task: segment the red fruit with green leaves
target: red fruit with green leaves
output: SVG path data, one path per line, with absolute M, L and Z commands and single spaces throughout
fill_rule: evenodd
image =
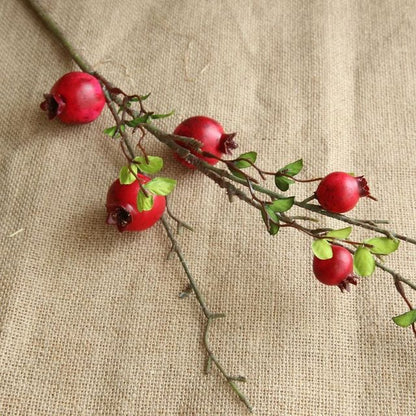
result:
M 357 279 L 353 272 L 353 258 L 350 252 L 346 248 L 332 244 L 332 258 L 323 260 L 315 256 L 313 260 L 313 271 L 316 278 L 322 283 L 328 285 L 335 285 L 339 286 L 341 290 L 349 290 L 349 283 L 357 284 Z
M 369 188 L 367 182 L 363 176 L 356 177 L 344 172 L 333 172 L 322 179 L 315 193 L 316 198 L 321 206 L 328 211 L 336 213 L 343 213 L 352 210 L 356 205 L 361 197 L 368 197 L 375 200 L 370 194 Z
M 84 72 L 70 72 L 61 77 L 54 85 L 49 94 L 44 95 L 45 100 L 40 106 L 43 110 L 48 112 L 49 120 L 56 117 L 65 123 L 72 124 L 80 124 L 92 122 L 100 115 L 105 103 L 105 97 L 99 82 L 94 76 Z
M 211 157 L 207 154 L 203 155 L 194 150 L 191 146 L 179 141 L 176 142 L 184 147 L 188 148 L 194 155 L 212 165 L 214 165 L 218 162 L 218 158 L 222 158 L 224 154 L 231 154 L 233 149 L 237 148 L 237 144 L 234 140 L 236 133 L 226 134 L 220 123 L 213 119 L 203 116 L 195 116 L 185 120 L 178 125 L 174 131 L 175 136 L 176 135 L 192 138 L 202 143 L 200 151 L 214 155 Z M 189 168 L 195 168 L 192 164 L 175 154 L 175 157 L 185 166 Z
M 136 180 L 130 184 L 126 185 L 121 184 L 119 178 L 113 182 L 108 191 L 106 206 L 108 215 L 107 218 L 107 224 L 116 225 L 120 232 L 127 231 L 141 231 L 151 227 L 161 218 L 166 206 L 166 201 L 165 196 L 159 195 L 152 195 L 153 201 L 153 205 L 151 210 L 139 212 L 137 208 L 137 197 L 141 188 L 139 182 Z M 143 186 L 152 179 L 142 174 L 136 174 Z

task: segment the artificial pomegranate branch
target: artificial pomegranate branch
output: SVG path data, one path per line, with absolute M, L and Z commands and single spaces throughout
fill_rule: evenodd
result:
M 278 199 L 283 198 L 281 194 L 277 193 L 250 181 L 250 178 L 245 173 L 243 177 L 239 177 L 222 169 L 216 168 L 194 156 L 191 152 L 188 147 L 198 147 L 193 139 L 164 132 L 148 122 L 145 122 L 141 125 L 154 136 L 173 150 L 182 158 L 191 162 L 194 167 L 201 171 L 226 190 L 229 197 L 235 195 L 246 202 L 258 208 L 252 198 L 240 190 L 235 187 L 230 183 L 235 182 L 247 187 L 251 187 L 258 192 L 265 194 L 274 199 Z M 108 88 L 104 88 L 106 95 L 107 101 L 113 101 L 109 103 L 110 110 L 114 117 L 117 113 L 114 108 L 113 103 L 116 103 L 122 110 L 124 114 L 126 112 L 135 119 L 141 116 L 142 111 L 139 113 L 130 108 L 126 108 L 125 101 L 118 96 L 119 90 L 106 80 L 100 75 L 92 71 L 91 65 L 78 53 L 67 40 L 56 24 L 40 7 L 34 0 L 25 0 L 38 14 L 48 29 L 55 35 L 82 70 L 91 73 L 103 82 Z M 412 244 L 416 244 L 416 240 L 394 232 L 379 227 L 373 222 L 365 220 L 357 220 L 342 214 L 328 211 L 317 205 L 308 202 L 316 197 L 314 196 L 303 201 L 294 201 L 294 205 L 319 214 L 325 216 L 383 234 L 387 237 L 403 240 Z M 290 176 L 286 168 L 280 171 L 281 176 L 285 175 Z M 109 89 L 114 91 L 118 94 L 110 94 Z M 187 147 L 182 146 L 178 143 L 185 143 Z M 225 181 L 224 178 L 228 179 L 231 182 Z M 270 223 L 266 222 L 268 229 Z M 109 95 L 112 100 L 107 100 Z M 122 126 L 116 128 L 122 130 Z
M 264 217 L 268 215 L 265 209 L 265 202 L 257 198 L 254 193 L 253 188 L 264 194 L 268 195 L 273 199 L 280 199 L 284 198 L 282 195 L 261 187 L 253 183 L 253 177 L 247 175 L 239 169 L 234 167 L 234 171 L 243 176 L 243 178 L 239 177 L 224 170 L 216 168 L 203 161 L 178 144 L 175 135 L 167 134 L 150 124 L 147 124 L 143 126 L 162 142 L 167 145 L 181 156 L 210 177 L 221 187 L 227 190 L 228 195 L 235 195 L 244 201 L 255 207 L 261 211 Z M 305 201 L 301 202 L 294 201 L 294 204 L 304 208 L 342 221 L 378 232 L 385 235 L 389 238 L 397 238 L 415 244 L 416 240 L 379 228 L 374 221 L 363 220 L 358 220 L 339 214 L 327 211 L 316 205 L 308 204 L 309 200 L 315 199 L 315 195 Z M 326 237 L 317 235 L 316 231 L 308 229 L 295 222 L 293 218 L 281 215 L 277 218 L 286 223 L 280 225 L 294 228 L 316 238 L 324 238 Z M 393 276 L 394 282 L 402 281 L 406 284 L 412 283 L 400 275 L 379 262 L 375 262 L 375 265 Z M 261 177 L 272 172 L 266 172 L 260 169 L 252 162 L 243 158 L 238 158 L 231 161 L 219 159 L 229 167 L 237 161 L 242 160 L 247 162 L 256 169 Z M 233 186 L 231 183 L 223 179 L 226 178 L 243 185 L 249 188 L 251 199 L 244 193 Z M 370 248 L 369 244 L 342 239 L 338 241 L 349 243 L 348 244 Z M 347 282 L 340 284 L 341 290 L 348 289 L 348 283 L 356 283 L 355 279 L 349 278 Z M 268 217 L 266 224 L 268 229 L 278 224 Z M 219 174 L 215 178 L 210 174 L 210 170 Z M 318 180 L 317 178 L 312 180 L 298 180 L 298 182 L 308 182 Z M 282 173 L 281 176 L 285 176 L 294 180 L 293 176 Z M 132 109 L 130 112 L 133 117 L 137 116 Z M 329 236 L 328 240 L 336 241 L 338 240 Z M 215 155 L 207 154 L 211 157 Z
M 375 198 L 370 194 L 365 177 L 355 177 L 344 172 L 333 172 L 323 178 L 299 179 L 295 177 L 304 166 L 301 159 L 289 164 L 275 172 L 264 171 L 255 164 L 257 152 L 248 152 L 230 160 L 223 159 L 222 155 L 231 153 L 237 146 L 234 140 L 235 133 L 225 134 L 220 123 L 205 117 L 192 117 L 179 125 L 173 134 L 162 131 L 153 124 L 153 120 L 163 118 L 172 114 L 156 114 L 145 109 L 143 103 L 148 96 L 128 95 L 93 70 L 92 66 L 72 46 L 58 26 L 35 0 L 23 0 L 33 9 L 78 65 L 91 78 L 88 82 L 97 84 L 117 125 L 104 130 L 110 137 L 119 138 L 121 149 L 127 161 L 127 166 L 123 166 L 118 179 L 111 185 L 107 198 L 108 223 L 117 225 L 120 231 L 137 231 L 150 227 L 160 219 L 172 244 L 171 252 L 175 252 L 189 280 L 189 288 L 183 294 L 193 291 L 206 319 L 203 341 L 208 355 L 207 368 L 214 364 L 246 407 L 251 411 L 252 407 L 237 385 L 236 381 L 245 381 L 244 377 L 229 376 L 212 351 L 208 341 L 209 329 L 213 321 L 223 315 L 210 312 L 185 260 L 177 241 L 172 232 L 166 218 L 162 215 L 164 211 L 180 226 L 191 228 L 171 214 L 165 198 L 174 188 L 176 180 L 158 177 L 153 179 L 145 175 L 157 173 L 163 167 L 163 160 L 156 156 L 148 156 L 142 143 L 147 132 L 172 149 L 180 162 L 188 167 L 197 169 L 225 190 L 230 199 L 234 196 L 259 210 L 269 233 L 275 236 L 281 227 L 291 227 L 313 238 L 312 249 L 314 253 L 313 271 L 318 280 L 329 285 L 337 285 L 343 290 L 349 290 L 349 283 L 357 284 L 357 274 L 363 277 L 370 276 L 377 267 L 390 274 L 393 278 L 396 289 L 412 312 L 393 318 L 397 325 L 411 326 L 415 335 L 416 311 L 404 293 L 403 284 L 416 291 L 416 285 L 379 261 L 381 257 L 395 251 L 399 245 L 398 239 L 416 245 L 416 240 L 380 227 L 380 221 L 360 220 L 342 214 L 353 209 L 361 197 Z M 384 235 L 361 242 L 348 239 L 353 227 L 338 229 L 308 228 L 298 223 L 297 220 L 317 221 L 306 216 L 289 216 L 286 212 L 294 206 Z M 67 102 L 54 90 L 58 88 L 56 83 L 41 108 L 49 111 L 50 118 L 57 116 L 64 122 L 89 122 L 97 118 L 104 104 L 100 102 L 94 104 L 96 108 L 92 118 L 90 114 L 73 114 L 66 108 Z M 262 187 L 257 179 L 245 172 L 246 167 L 254 169 L 263 181 L 268 176 L 274 176 L 276 187 L 285 193 L 294 182 L 304 183 L 320 181 L 317 191 L 309 198 L 299 201 Z M 208 122 L 219 136 L 209 145 L 200 138 L 201 126 Z M 127 127 L 132 129 L 131 136 L 139 129 L 141 135 L 136 145 L 144 156 L 136 156 L 130 141 Z M 81 73 L 66 74 L 72 79 L 79 79 Z M 271 201 L 262 200 L 257 194 L 267 195 Z M 213 166 L 217 162 L 224 164 L 226 169 Z M 69 81 L 64 77 L 58 81 L 63 85 Z M 355 250 L 344 247 L 345 243 L 354 246 Z M 240 185 L 248 189 L 247 193 L 235 185 Z M 131 106 L 138 102 L 139 112 Z M 309 203 L 316 198 L 319 205 Z M 127 192 L 123 186 L 130 190 L 127 196 L 122 194 Z M 129 199 L 121 203 L 122 196 Z
M 198 159 L 191 154 L 189 149 L 179 145 L 178 142 L 182 142 L 199 148 L 201 144 L 190 138 L 164 132 L 152 124 L 146 123 L 142 126 L 152 134 L 152 135 L 172 149 L 184 159 L 188 158 L 197 169 L 208 175 L 208 170 L 217 174 L 217 175 L 238 183 L 244 186 L 248 186 L 246 180 L 231 174 L 223 169 L 220 169 Z M 92 74 L 102 81 L 105 78 L 96 73 L 88 62 L 72 45 L 67 39 L 57 24 L 39 4 L 36 0 L 22 0 L 26 3 L 33 9 L 44 24 L 54 35 L 81 69 L 85 72 Z M 319 214 L 325 216 L 354 225 L 371 230 L 375 232 L 411 243 L 416 245 L 416 239 L 411 238 L 379 227 L 372 222 L 367 220 L 358 220 L 350 217 L 325 210 L 318 205 L 310 204 L 304 201 L 298 201 L 294 200 L 294 205 Z M 107 88 L 104 88 L 106 95 L 109 99 L 109 108 L 115 120 L 120 120 L 114 107 L 114 102 L 123 109 L 123 100 L 118 97 L 108 93 Z M 276 192 L 256 184 L 252 184 L 254 189 L 269 196 L 273 199 L 283 198 L 282 194 Z M 131 109 L 125 110 L 135 118 L 141 114 Z M 114 88 L 111 83 L 105 80 L 107 87 Z

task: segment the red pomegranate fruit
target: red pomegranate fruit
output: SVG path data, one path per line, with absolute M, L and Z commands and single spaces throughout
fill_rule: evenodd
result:
M 336 213 L 343 213 L 352 210 L 356 205 L 360 197 L 368 197 L 375 200 L 370 194 L 369 188 L 367 182 L 363 176 L 356 177 L 344 172 L 333 172 L 323 178 L 318 187 L 315 194 L 318 201 L 321 206 L 328 211 Z
M 353 258 L 350 252 L 346 248 L 332 244 L 333 257 L 329 259 L 322 260 L 315 256 L 313 260 L 313 271 L 316 278 L 322 283 L 328 285 L 337 285 L 342 291 L 349 290 L 349 283 L 356 285 L 358 280 L 356 276 L 353 273 Z
M 50 120 L 56 117 L 65 123 L 72 124 L 80 124 L 92 122 L 100 115 L 105 103 L 105 97 L 99 82 L 94 76 L 84 72 L 70 72 L 61 77 L 53 86 L 49 94 L 44 94 L 45 101 L 42 102 L 40 106 L 42 110 L 47 111 Z
M 108 191 L 107 198 L 106 207 L 108 215 L 107 218 L 107 224 L 116 225 L 120 232 L 127 231 L 141 231 L 151 227 L 161 218 L 166 206 L 166 200 L 164 196 L 158 195 L 152 195 L 154 201 L 152 208 L 148 211 L 139 212 L 137 208 L 137 196 L 141 186 L 137 180 L 130 184 L 126 185 L 122 185 L 118 179 L 113 182 Z M 138 177 L 143 185 L 152 179 L 144 175 L 138 173 Z
M 212 165 L 215 165 L 224 154 L 231 154 L 233 149 L 237 148 L 237 144 L 234 140 L 236 133 L 226 134 L 220 123 L 213 119 L 205 116 L 195 116 L 185 120 L 178 125 L 174 131 L 175 136 L 176 135 L 192 138 L 202 143 L 200 150 L 207 153 L 211 154 L 212 156 L 201 154 L 182 142 L 177 141 L 178 144 L 189 149 L 194 155 Z M 195 168 L 192 164 L 175 154 L 175 157 L 185 166 L 189 168 Z

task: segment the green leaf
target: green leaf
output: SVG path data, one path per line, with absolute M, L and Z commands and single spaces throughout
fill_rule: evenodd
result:
M 148 174 L 154 174 L 160 171 L 163 167 L 163 160 L 161 157 L 155 156 L 148 156 L 148 162 L 150 163 L 146 163 L 146 158 L 143 156 L 138 156 L 133 159 L 134 162 L 136 162 L 135 165 L 141 172 Z
M 156 177 L 144 185 L 143 185 L 145 189 L 146 189 L 150 192 L 157 195 L 162 195 L 164 196 L 170 194 L 173 190 L 176 184 L 176 180 L 169 178 L 160 177 Z
M 244 153 L 238 156 L 237 160 L 233 163 L 233 164 L 236 168 L 243 169 L 249 167 L 256 162 L 257 157 L 257 153 L 255 151 L 251 151 L 251 152 Z M 239 159 L 246 159 L 244 160 L 238 160 Z
M 149 93 L 145 95 L 141 95 L 140 98 L 141 101 L 145 101 L 151 94 L 150 91 Z M 138 101 L 138 99 L 135 100 Z
M 135 173 L 136 174 L 137 174 L 137 166 L 133 164 L 131 164 L 129 170 L 129 166 L 123 166 L 120 171 L 119 176 L 119 180 L 121 184 L 126 185 L 133 183 L 136 179 Z
M 266 205 L 265 207 L 267 214 L 266 216 L 262 210 L 262 217 L 265 224 L 268 229 L 269 234 L 272 235 L 276 235 L 278 232 L 280 227 L 279 226 L 279 220 L 276 214 Z
M 122 135 L 120 135 L 120 130 L 123 134 L 125 131 L 125 126 L 123 123 L 120 127 L 119 131 L 117 131 L 117 126 L 113 126 L 105 129 L 104 128 L 103 133 L 113 138 L 118 138 Z
M 141 124 L 144 124 L 148 122 L 149 118 L 148 114 L 143 116 L 140 116 L 131 120 L 129 120 L 125 122 L 127 126 L 134 128 Z
M 166 118 L 174 114 L 174 110 L 172 110 L 172 111 L 166 114 L 151 114 L 150 117 L 152 119 L 159 119 Z
M 152 209 L 154 201 L 153 195 L 151 193 L 147 196 L 144 194 L 142 190 L 140 190 L 137 195 L 137 209 L 139 212 L 148 211 Z
M 110 137 L 114 137 L 115 133 L 117 129 L 117 126 L 113 126 L 108 128 L 107 128 L 103 130 L 103 132 L 104 134 L 109 136 Z
M 294 202 L 294 197 L 290 197 L 286 198 L 281 198 L 277 199 L 270 204 L 266 205 L 274 212 L 285 212 L 287 211 L 293 206 Z
M 313 241 L 312 246 L 312 250 L 315 256 L 320 259 L 323 260 L 331 259 L 333 256 L 333 252 L 331 244 L 328 241 L 324 239 L 317 239 Z
M 228 164 L 228 168 L 233 175 L 241 179 L 244 179 L 245 181 L 246 178 L 244 174 L 240 172 L 235 170 L 229 165 Z
M 268 231 L 270 235 L 276 235 L 278 232 L 280 228 L 279 225 L 272 222 L 271 221 L 270 226 Z
M 303 161 L 304 160 L 300 159 L 287 165 L 278 171 L 280 172 L 290 176 L 294 176 L 296 175 L 302 170 L 303 166 Z
M 407 327 L 416 322 L 416 309 L 413 309 L 401 315 L 392 318 L 395 323 L 399 326 L 403 327 Z
M 134 97 L 130 98 L 129 103 L 133 102 L 137 102 L 139 101 L 139 97 L 140 97 L 140 101 L 144 101 L 151 95 L 150 91 L 149 93 L 145 95 L 141 95 L 138 97 Z
M 278 170 L 275 175 L 275 183 L 278 189 L 282 191 L 288 191 L 290 184 L 292 184 L 295 182 L 293 180 L 283 175 L 293 176 L 297 175 L 301 171 L 303 167 L 303 161 L 304 160 L 300 159 L 294 162 L 293 162 Z
M 279 222 L 279 218 L 276 213 L 270 206 L 271 205 L 265 205 L 265 209 L 268 215 L 271 220 L 277 223 Z
M 399 246 L 399 241 L 386 237 L 377 237 L 365 241 L 366 244 L 370 244 L 374 247 L 368 249 L 372 252 L 372 253 L 382 255 L 386 255 L 391 253 L 397 250 Z
M 289 185 L 294 183 L 295 182 L 291 179 L 277 174 L 275 176 L 275 183 L 278 189 L 284 192 L 285 190 L 286 192 L 289 188 Z
M 344 240 L 342 239 L 347 239 L 350 235 L 352 231 L 352 227 L 348 227 L 340 229 L 328 231 L 326 234 L 327 237 L 331 237 L 337 239 Z
M 367 248 L 363 247 L 359 247 L 354 254 L 354 268 L 357 274 L 364 277 L 370 276 L 374 272 L 375 268 L 375 260 L 372 254 Z

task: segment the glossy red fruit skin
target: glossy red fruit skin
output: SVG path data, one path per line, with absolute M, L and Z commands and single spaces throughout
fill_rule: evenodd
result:
M 72 124 L 82 124 L 92 122 L 100 115 L 105 104 L 105 97 L 99 82 L 95 77 L 87 73 L 81 72 L 70 72 L 61 77 L 53 86 L 49 94 L 44 94 L 45 100 L 40 107 L 48 113 L 49 120 L 56 117 L 65 123 Z
M 233 139 L 236 133 L 226 134 L 220 123 L 213 119 L 205 116 L 194 116 L 185 120 L 178 125 L 174 131 L 174 135 L 178 135 L 193 138 L 203 144 L 200 149 L 201 150 L 210 153 L 216 157 L 209 157 L 201 155 L 184 144 L 185 143 L 178 142 L 181 146 L 189 148 L 192 154 L 212 165 L 215 165 L 219 160 L 215 158 L 220 158 L 225 154 L 231 154 L 231 150 L 236 148 L 238 146 Z M 185 166 L 192 169 L 196 167 L 175 154 L 176 159 Z
M 333 172 L 323 178 L 319 185 L 315 194 L 318 201 L 321 206 L 328 211 L 336 213 L 343 213 L 352 210 L 356 205 L 361 196 L 370 196 L 367 183 L 363 177 L 354 177 L 347 173 L 343 172 Z
M 109 188 L 107 195 L 106 209 L 108 214 L 107 219 L 107 224 L 116 225 L 120 232 L 129 231 L 141 231 L 151 227 L 161 218 L 166 206 L 166 200 L 164 196 L 154 195 L 154 205 L 150 211 L 139 212 L 137 209 L 137 195 L 140 189 L 140 186 L 137 180 L 128 185 L 122 185 L 117 178 Z M 145 184 L 152 179 L 144 175 L 138 174 L 139 179 Z
M 328 285 L 339 285 L 349 277 L 353 275 L 353 258 L 350 252 L 343 247 L 332 245 L 333 255 L 332 259 L 322 260 L 314 256 L 313 263 L 313 272 L 317 279 L 322 283 Z

